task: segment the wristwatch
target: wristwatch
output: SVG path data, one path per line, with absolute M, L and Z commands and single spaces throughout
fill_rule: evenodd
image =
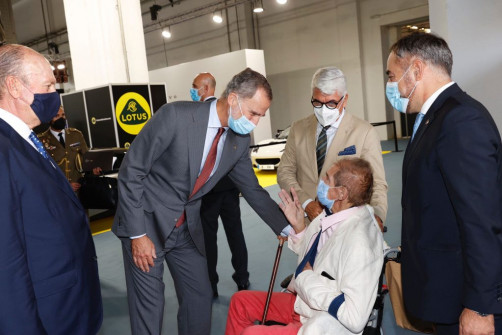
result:
M 490 314 L 483 313 L 477 312 L 479 311 L 473 311 L 480 316 L 485 317 L 489 315 Z

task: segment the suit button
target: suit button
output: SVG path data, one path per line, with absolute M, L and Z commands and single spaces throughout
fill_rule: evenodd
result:
M 498 297 L 497 300 L 498 302 L 502 302 L 502 297 Z

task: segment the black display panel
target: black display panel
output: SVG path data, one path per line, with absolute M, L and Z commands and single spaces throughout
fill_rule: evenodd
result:
M 118 145 L 115 134 L 115 131 L 109 86 L 97 88 L 84 91 L 86 101 L 88 117 L 89 121 L 90 135 L 92 139 L 92 144 L 94 148 L 108 148 L 117 147 Z
M 90 138 L 87 124 L 87 120 L 85 110 L 84 96 L 83 92 L 76 92 L 62 95 L 62 104 L 63 104 L 67 121 L 69 127 L 75 128 L 81 131 L 87 144 L 90 146 Z
M 152 100 L 152 110 L 154 114 L 162 105 L 163 105 L 168 102 L 167 101 L 166 88 L 164 84 L 150 84 L 150 88 Z

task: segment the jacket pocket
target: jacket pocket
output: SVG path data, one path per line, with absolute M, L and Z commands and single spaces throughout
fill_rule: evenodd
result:
M 72 287 L 77 283 L 77 276 L 75 270 L 71 270 L 62 274 L 49 278 L 33 283 L 35 294 L 37 299 L 49 296 Z

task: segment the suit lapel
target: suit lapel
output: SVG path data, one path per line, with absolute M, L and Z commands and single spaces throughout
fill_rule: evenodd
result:
M 36 166 L 45 171 L 47 176 L 53 180 L 55 185 L 67 194 L 77 206 L 82 207 L 79 200 L 71 188 L 68 181 L 54 160 L 49 155 L 49 159 L 45 159 L 40 153 L 29 144 L 20 136 L 15 131 L 11 131 L 11 137 L 12 143 L 15 149 L 21 153 L 23 157 L 30 158 Z
M 414 155 L 422 139 L 425 135 L 437 116 L 438 111 L 442 109 L 447 99 L 453 95 L 462 91 L 457 84 L 453 84 L 441 93 L 436 99 L 427 112 L 420 125 L 414 137 L 413 141 L 410 141 L 407 147 L 403 161 L 403 175 L 405 174 L 409 161 Z
M 317 134 L 316 136 L 317 129 L 317 125 L 318 121 L 314 114 L 308 120 L 306 127 L 306 148 L 304 151 L 307 155 L 306 159 L 310 167 L 310 171 L 314 177 L 313 180 L 316 180 L 318 176 L 317 167 L 316 146 L 317 148 Z
M 208 126 L 210 103 L 206 104 L 201 104 L 199 108 L 192 113 L 191 125 L 190 125 L 186 135 L 187 136 L 190 174 L 190 188 L 189 192 L 191 193 L 193 189 L 198 176 L 203 155 L 206 135 Z
M 330 146 L 326 155 L 325 162 L 330 162 L 335 161 L 337 156 L 339 152 L 343 150 L 345 145 L 347 144 L 347 140 L 348 134 L 352 131 L 353 125 L 353 121 L 351 115 L 346 112 L 338 128 Z M 324 164 L 323 169 L 321 172 L 321 175 L 324 174 L 329 167 Z
M 220 179 L 227 175 L 230 170 L 235 163 L 239 159 L 241 150 L 243 145 L 245 145 L 243 141 L 239 141 L 238 136 L 234 132 L 229 129 L 226 130 L 227 133 L 224 145 L 221 154 L 221 156 L 218 167 L 214 173 L 209 179 L 201 188 L 190 200 L 195 200 L 201 197 L 213 188 Z

